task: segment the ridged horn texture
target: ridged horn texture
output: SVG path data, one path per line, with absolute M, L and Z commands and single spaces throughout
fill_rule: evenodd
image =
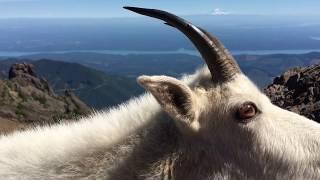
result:
M 124 7 L 124 8 L 137 13 L 140 14 L 160 19 L 166 22 L 166 24 L 176 28 L 186 35 L 193 43 L 200 53 L 202 57 L 205 61 L 210 71 L 214 81 L 222 82 L 229 81 L 238 73 L 242 73 L 237 63 L 229 52 L 218 39 L 210 35 L 209 33 L 202 29 L 175 15 L 165 11 L 154 9 L 150 9 L 134 7 Z

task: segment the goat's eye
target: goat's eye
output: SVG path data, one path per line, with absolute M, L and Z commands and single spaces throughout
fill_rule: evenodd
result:
M 253 117 L 257 114 L 258 111 L 256 105 L 254 103 L 250 102 L 246 102 L 242 104 L 241 104 L 237 110 L 237 118 L 242 121 L 244 121 Z

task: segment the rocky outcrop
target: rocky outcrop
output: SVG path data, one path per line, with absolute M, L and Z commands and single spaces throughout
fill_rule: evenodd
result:
M 9 79 L 15 78 L 18 77 L 28 77 L 28 78 L 32 77 L 36 77 L 36 75 L 34 71 L 33 70 L 33 66 L 32 64 L 22 63 L 16 63 L 12 65 L 9 71 Z
M 61 120 L 76 119 L 77 116 L 82 116 L 91 112 L 90 108 L 86 105 L 71 92 L 67 90 L 64 96 L 60 96 L 54 93 L 47 81 L 43 78 L 38 78 L 31 64 L 22 63 L 18 63 L 11 66 L 9 73 L 9 79 L 0 79 L 0 134 L 3 126 L 10 130 L 14 129 L 13 126 L 19 129 L 32 124 L 51 124 Z
M 291 69 L 286 72 L 280 76 L 275 78 L 273 84 L 270 85 L 264 90 L 266 94 L 271 100 L 275 104 L 283 108 L 300 114 L 316 121 L 320 123 L 320 64 L 307 67 L 303 67 Z
M 54 95 L 54 93 L 52 89 L 49 85 L 46 79 L 37 77 L 37 76 L 33 69 L 33 65 L 32 64 L 22 63 L 15 63 L 10 67 L 9 74 L 9 80 L 12 80 L 17 82 L 21 85 L 25 86 L 29 85 L 33 86 L 50 94 L 50 95 Z

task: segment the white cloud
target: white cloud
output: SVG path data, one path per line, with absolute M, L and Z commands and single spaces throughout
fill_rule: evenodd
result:
M 228 15 L 231 13 L 229 12 L 228 12 L 219 8 L 217 8 L 213 10 L 211 14 L 214 15 Z
M 320 41 L 320 37 L 313 36 L 309 38 L 313 39 L 311 40 L 315 40 Z

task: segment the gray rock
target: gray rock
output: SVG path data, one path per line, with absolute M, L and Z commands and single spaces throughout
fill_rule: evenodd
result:
M 304 67 L 296 68 L 289 70 L 282 75 L 275 78 L 273 83 L 265 88 L 264 91 L 274 104 L 280 107 L 300 114 L 316 121 L 320 123 L 320 64 L 308 67 Z

